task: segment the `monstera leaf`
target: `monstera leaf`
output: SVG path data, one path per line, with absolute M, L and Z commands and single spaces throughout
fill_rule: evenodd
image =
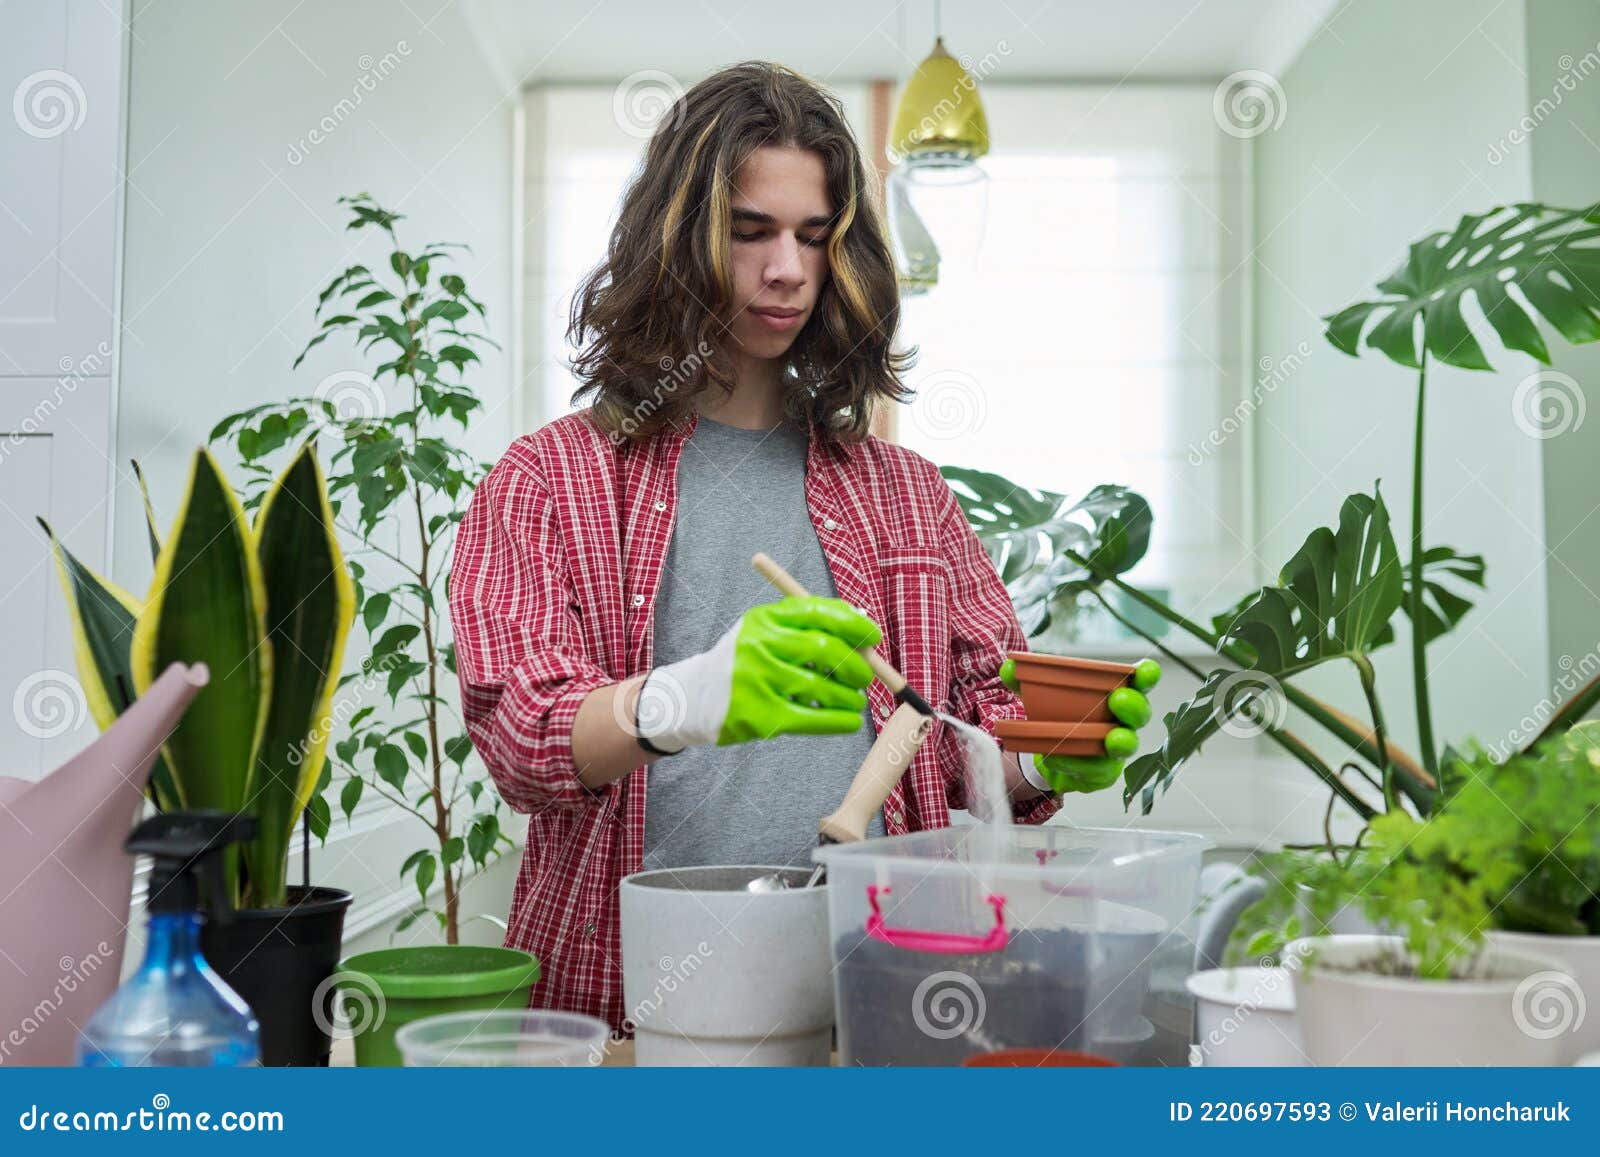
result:
M 1247 671 L 1214 670 L 1194 696 L 1163 718 L 1168 732 L 1162 747 L 1135 760 L 1125 769 L 1125 804 L 1139 796 L 1144 813 L 1151 811 L 1158 789 L 1165 790 L 1185 762 L 1199 750 L 1204 741 L 1223 728 L 1240 735 L 1253 735 L 1280 725 L 1287 707 L 1279 681 L 1329 660 L 1363 658 L 1392 637 L 1391 620 L 1403 597 L 1403 574 L 1381 493 L 1349 495 L 1341 508 L 1338 532 L 1322 526 L 1312 532 L 1281 572 L 1279 585 L 1262 588 L 1246 607 L 1234 614 L 1222 643 L 1242 645 L 1252 660 Z
M 1145 498 L 1123 486 L 1099 485 L 1073 505 L 1064 494 L 1021 487 L 997 474 L 957 467 L 942 467 L 942 472 L 1005 585 L 1025 633 L 1033 637 L 1049 627 L 1053 605 L 1098 582 L 1100 576 L 1124 574 L 1142 559 L 1148 548 L 1152 516 Z
M 1552 358 L 1534 319 L 1540 315 L 1568 341 L 1576 344 L 1600 340 L 1600 208 L 1562 209 L 1536 204 L 1520 204 L 1462 218 L 1453 231 L 1434 233 L 1411 245 L 1406 260 L 1377 286 L 1384 297 L 1355 304 L 1327 317 L 1326 337 L 1338 349 L 1355 357 L 1364 344 L 1406 367 L 1420 368 L 1422 347 L 1437 360 L 1459 368 L 1485 370 L 1492 368 L 1464 316 L 1463 303 L 1469 292 L 1503 344 L 1548 364 Z M 1423 321 L 1421 343 L 1417 334 L 1419 317 Z M 1515 285 L 1520 298 L 1508 292 Z
M 1482 555 L 1463 556 L 1447 545 L 1427 548 L 1422 557 L 1423 596 L 1422 632 L 1424 642 L 1430 642 L 1454 628 L 1474 604 L 1459 588 L 1473 586 L 1483 590 L 1485 582 L 1485 563 Z M 1401 608 L 1410 616 L 1411 609 L 1408 601 Z

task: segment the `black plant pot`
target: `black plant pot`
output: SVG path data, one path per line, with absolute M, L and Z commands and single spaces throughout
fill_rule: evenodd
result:
M 204 924 L 200 943 L 207 961 L 254 1012 L 260 1025 L 261 1063 L 265 1066 L 327 1066 L 330 1057 L 333 987 L 322 983 L 335 972 L 341 953 L 343 923 L 353 895 L 333 887 L 288 887 L 288 903 L 282 908 L 239 910 L 224 925 Z

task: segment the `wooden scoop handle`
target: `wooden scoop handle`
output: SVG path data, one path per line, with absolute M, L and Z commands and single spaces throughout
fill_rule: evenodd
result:
M 774 587 L 787 596 L 805 598 L 810 593 L 772 559 L 763 553 L 757 553 L 752 560 L 753 568 L 769 581 Z M 863 647 L 858 650 L 877 678 L 893 693 L 897 695 L 906 687 L 907 681 L 881 654 L 871 647 Z
M 901 704 L 884 725 L 849 787 L 839 808 L 819 823 L 819 837 L 835 844 L 865 840 L 867 825 L 905 773 L 931 728 L 932 718 L 919 712 L 909 704 Z
M 932 726 L 932 718 L 903 701 L 882 727 L 875 742 L 850 785 L 839 808 L 819 823 L 819 836 L 825 841 L 841 843 L 865 840 L 868 823 L 906 771 Z M 808 591 L 765 553 L 757 553 L 752 560 L 754 568 L 786 596 L 807 597 Z M 906 687 L 906 679 L 871 646 L 859 650 L 879 680 L 897 695 Z

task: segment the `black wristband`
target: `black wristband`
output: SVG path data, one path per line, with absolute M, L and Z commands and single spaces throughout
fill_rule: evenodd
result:
M 663 756 L 671 756 L 679 753 L 684 749 L 679 749 L 675 751 L 663 749 L 656 746 L 647 738 L 642 733 L 639 722 L 639 711 L 645 685 L 648 681 L 648 674 L 645 681 L 640 684 L 635 700 L 634 719 L 634 732 L 637 744 L 644 750 L 652 754 Z

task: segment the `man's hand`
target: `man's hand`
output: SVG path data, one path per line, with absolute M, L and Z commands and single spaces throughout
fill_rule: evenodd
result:
M 842 599 L 812 596 L 786 598 L 748 610 L 709 650 L 652 671 L 641 690 L 638 707 L 638 733 L 656 747 L 671 751 L 697 744 L 728 745 L 785 734 L 845 734 L 861 729 L 867 701 L 863 691 L 874 676 L 857 649 L 877 644 L 882 634 L 874 623 Z
M 1108 707 L 1122 725 L 1111 729 L 1105 737 L 1103 756 L 1033 756 L 1034 766 L 1055 792 L 1094 792 L 1110 786 L 1120 778 L 1126 762 L 1138 749 L 1137 730 L 1149 723 L 1152 713 L 1146 692 L 1158 683 L 1162 673 L 1157 661 L 1146 659 L 1136 665 L 1130 684 L 1115 688 L 1108 697 Z M 1013 661 L 1007 659 L 999 672 L 1003 683 L 1013 691 L 1018 690 Z

